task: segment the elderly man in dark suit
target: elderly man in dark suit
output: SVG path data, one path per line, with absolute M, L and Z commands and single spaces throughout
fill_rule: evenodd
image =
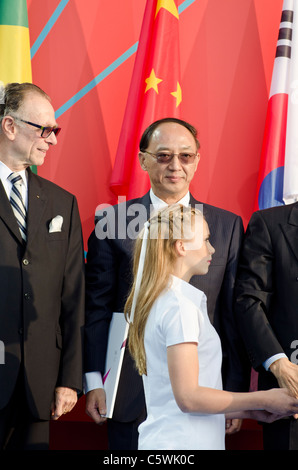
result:
M 148 172 L 151 184 L 151 191 L 144 196 L 110 208 L 97 224 L 89 239 L 86 273 L 86 310 L 85 347 L 86 397 L 86 411 L 98 424 L 104 420 L 105 406 L 105 395 L 101 381 L 101 375 L 104 371 L 109 324 L 114 311 L 122 312 L 131 282 L 133 242 L 137 232 L 150 215 L 150 210 L 165 205 L 179 202 L 186 205 L 200 205 L 208 223 L 211 235 L 211 242 L 216 251 L 209 272 L 206 276 L 194 276 L 190 282 L 207 294 L 209 314 L 222 339 L 225 357 L 223 374 L 226 388 L 237 391 L 246 390 L 249 382 L 249 368 L 245 369 L 245 356 L 242 363 L 242 346 L 234 324 L 233 301 L 233 290 L 238 258 L 243 232 L 243 225 L 240 217 L 221 209 L 197 202 L 189 192 L 189 185 L 196 171 L 199 160 L 199 143 L 196 136 L 196 129 L 187 122 L 172 118 L 167 118 L 156 122 L 147 128 L 141 139 L 139 158 L 143 170 Z M 145 406 L 142 379 L 137 373 L 128 351 L 126 349 L 115 405 L 113 419 L 108 420 L 109 443 L 110 449 L 137 449 L 137 426 L 145 417 Z M 240 423 L 232 423 L 231 433 Z M 106 236 L 103 232 L 106 224 L 108 228 Z
M 49 147 L 57 143 L 58 129 L 53 108 L 47 95 L 35 85 L 13 83 L 4 88 L 4 102 L 0 104 L 1 129 L 0 134 L 0 301 L 0 338 L 5 349 L 4 360 L 0 365 L 0 449 L 47 449 L 49 438 L 49 421 L 71 410 L 77 401 L 77 394 L 82 388 L 82 333 L 84 317 L 84 264 L 81 226 L 76 199 L 68 192 L 30 171 L 30 165 L 42 165 Z
M 267 389 L 279 386 L 288 388 L 294 396 L 298 397 L 298 282 L 298 203 L 276 207 L 256 212 L 252 216 L 247 229 L 243 249 L 239 263 L 239 272 L 237 276 L 236 299 L 236 313 L 242 335 L 253 367 L 259 372 L 258 379 L 260 389 Z M 298 450 L 298 420 L 293 418 L 286 418 L 263 426 L 264 448 L 270 450 Z

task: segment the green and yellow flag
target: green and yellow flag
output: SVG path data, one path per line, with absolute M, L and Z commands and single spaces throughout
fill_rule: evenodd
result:
M 30 47 L 28 20 L 27 4 L 26 0 L 0 0 L 0 83 L 6 84 L 12 82 L 32 82 Z

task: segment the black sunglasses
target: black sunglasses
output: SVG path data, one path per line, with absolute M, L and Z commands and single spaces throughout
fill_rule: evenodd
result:
M 56 137 L 57 137 L 61 130 L 61 128 L 59 127 L 52 127 L 42 126 L 22 119 L 17 117 L 13 117 L 16 119 L 20 121 L 28 124 L 37 128 L 41 129 L 41 137 L 46 138 L 48 138 L 52 132 L 54 133 Z

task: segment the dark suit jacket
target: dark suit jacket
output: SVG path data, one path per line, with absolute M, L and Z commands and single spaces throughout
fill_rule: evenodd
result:
M 84 316 L 84 268 L 81 226 L 76 199 L 68 192 L 28 170 L 28 220 L 27 224 L 28 236 L 26 246 L 22 242 L 18 226 L 3 186 L 0 181 L 0 339 L 5 344 L 5 364 L 0 365 L 0 410 L 8 403 L 15 386 L 21 363 L 24 367 L 27 400 L 34 415 L 42 419 L 50 419 L 50 407 L 56 385 L 82 389 L 82 332 Z M 49 233 L 49 223 L 57 215 L 63 216 L 62 232 Z
M 98 371 L 104 372 L 109 324 L 113 311 L 123 312 L 124 306 L 131 284 L 132 255 L 134 240 L 125 235 L 126 228 L 131 237 L 137 234 L 150 214 L 150 197 L 148 193 L 141 198 L 108 208 L 106 216 L 102 214 L 101 222 L 97 222 L 95 229 L 89 238 L 86 271 L 86 308 L 85 341 L 85 372 Z M 239 336 L 235 328 L 233 309 L 233 290 L 237 266 L 238 255 L 243 233 L 243 227 L 241 218 L 229 212 L 204 204 L 203 211 L 210 228 L 212 244 L 216 250 L 209 272 L 206 276 L 194 276 L 190 282 L 204 291 L 207 295 L 210 318 L 220 333 L 226 355 L 230 355 L 229 370 L 226 375 L 228 388 L 238 390 L 247 390 L 249 379 L 249 370 L 243 369 L 242 356 L 242 345 L 239 341 Z M 132 359 L 126 350 L 113 417 L 117 421 L 131 421 L 140 415 L 144 402 L 142 380 L 135 370 Z M 200 204 L 192 196 L 191 205 Z
M 264 370 L 262 363 L 271 356 L 283 352 L 290 358 L 293 353 L 297 355 L 298 323 L 298 211 L 298 203 L 290 205 L 277 207 L 256 212 L 252 216 L 248 226 L 243 249 L 239 265 L 239 272 L 237 278 L 237 294 L 236 311 L 242 335 L 245 342 L 249 357 L 254 368 L 259 371 L 259 382 L 261 388 L 269 388 L 277 385 L 274 378 L 273 374 Z

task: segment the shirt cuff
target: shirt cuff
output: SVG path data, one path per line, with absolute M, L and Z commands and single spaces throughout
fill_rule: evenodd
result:
M 103 386 L 102 375 L 100 372 L 94 371 L 96 372 L 91 372 L 85 373 L 84 378 L 84 392 L 85 394 L 92 390 L 100 388 L 104 388 Z
M 263 368 L 264 367 L 266 371 L 268 371 L 271 364 L 277 360 L 281 358 L 287 358 L 287 357 L 284 353 L 281 353 L 274 355 L 266 360 L 263 364 Z

